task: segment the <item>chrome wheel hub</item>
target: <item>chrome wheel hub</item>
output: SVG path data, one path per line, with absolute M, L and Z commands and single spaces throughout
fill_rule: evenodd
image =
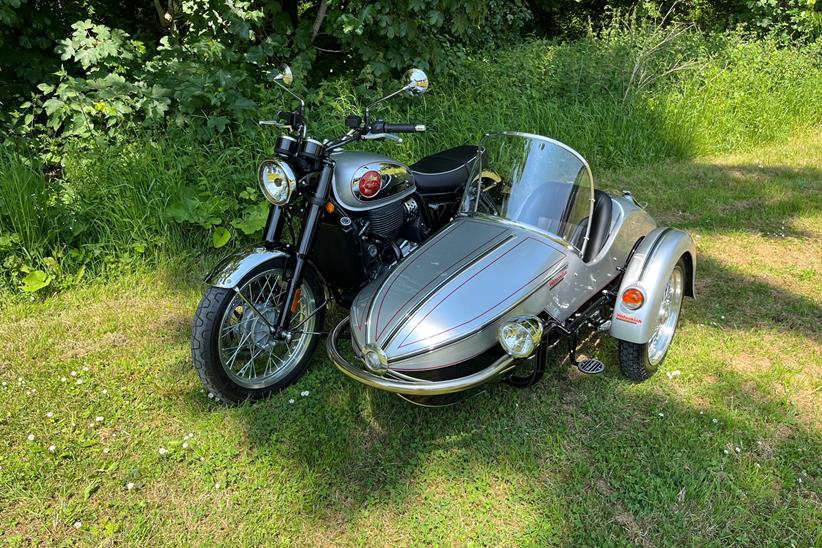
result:
M 242 318 L 237 327 L 238 328 L 240 337 L 249 337 L 252 344 L 258 347 L 263 348 L 267 351 L 272 351 L 279 341 L 273 337 L 267 324 L 261 319 L 249 308 L 245 307 L 242 313 Z M 258 307 L 259 312 L 264 316 L 270 325 L 277 325 L 279 318 L 279 311 L 270 306 Z
M 680 266 L 676 266 L 673 271 L 666 285 L 661 303 L 659 308 L 657 325 L 647 346 L 648 358 L 651 365 L 658 365 L 666 355 L 672 341 L 677 324 L 683 296 L 684 282 L 684 274 Z

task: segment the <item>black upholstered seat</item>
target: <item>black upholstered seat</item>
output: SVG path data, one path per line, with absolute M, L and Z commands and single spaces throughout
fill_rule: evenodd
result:
M 612 200 L 608 194 L 602 191 L 597 189 L 594 195 L 594 206 L 589 235 L 588 245 L 583 258 L 584 262 L 589 262 L 599 253 L 609 236 L 613 204 Z
M 423 158 L 409 167 L 413 173 L 418 191 L 423 194 L 451 193 L 457 191 L 468 179 L 477 157 L 478 147 L 473 145 L 464 145 L 433 154 Z

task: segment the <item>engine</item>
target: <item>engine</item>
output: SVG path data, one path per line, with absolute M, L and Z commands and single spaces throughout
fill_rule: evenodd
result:
M 417 199 L 413 196 L 403 201 L 398 201 L 367 211 L 360 219 L 368 277 L 373 280 L 397 262 L 413 251 L 428 235 L 430 231 L 420 213 L 421 209 Z
M 406 211 L 405 204 L 401 202 L 395 202 L 382 207 L 367 211 L 366 216 L 368 224 L 368 233 L 379 236 L 391 238 L 396 237 L 403 224 L 406 220 L 405 213 Z M 415 203 L 413 199 L 408 201 Z

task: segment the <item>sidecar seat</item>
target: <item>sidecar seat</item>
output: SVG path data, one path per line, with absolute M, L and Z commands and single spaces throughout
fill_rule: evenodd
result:
M 463 145 L 430 155 L 409 166 L 413 174 L 418 191 L 422 194 L 434 194 L 455 193 L 467 181 L 477 159 L 478 147 L 474 145 Z
M 594 195 L 594 205 L 592 219 L 590 228 L 588 245 L 585 251 L 583 258 L 584 262 L 589 262 L 600 252 L 608 237 L 610 229 L 613 203 L 611 197 L 605 192 L 595 188 Z

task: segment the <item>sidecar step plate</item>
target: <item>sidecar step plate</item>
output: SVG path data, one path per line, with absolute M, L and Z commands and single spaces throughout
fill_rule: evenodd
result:
M 598 374 L 603 372 L 605 368 L 604 363 L 598 360 L 594 359 L 587 359 L 576 364 L 580 372 L 587 374 Z

